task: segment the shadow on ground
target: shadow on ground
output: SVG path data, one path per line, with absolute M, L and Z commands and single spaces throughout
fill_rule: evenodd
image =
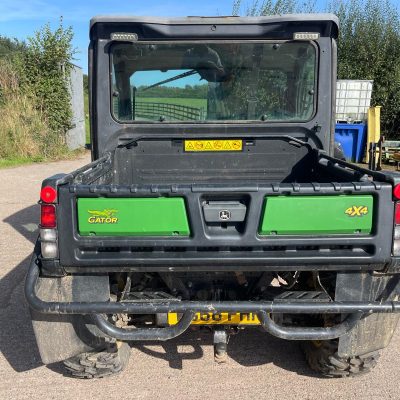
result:
M 0 350 L 12 368 L 17 372 L 21 372 L 33 369 L 42 365 L 36 343 L 30 318 L 28 307 L 25 301 L 23 290 L 23 285 L 26 273 L 30 260 L 30 256 L 28 256 L 0 280 L 0 325 L 1 329 L 0 340 Z M 23 236 L 32 243 L 32 249 L 37 236 L 37 223 L 39 216 L 38 205 L 32 205 L 4 219 L 3 222 L 10 225 Z M 12 263 L 13 257 L 10 253 L 10 263 Z
M 281 368 L 294 372 L 299 375 L 315 377 L 319 375 L 312 372 L 306 363 L 300 348 L 299 343 L 281 340 L 271 336 L 265 332 L 260 328 L 250 327 L 241 331 L 236 335 L 231 336 L 228 346 L 228 357 L 242 366 L 247 367 L 259 366 L 271 363 Z M 161 344 L 155 343 L 136 343 L 132 345 L 133 349 L 144 353 L 152 357 L 156 357 L 167 362 L 172 369 L 184 369 L 183 361 L 199 359 L 204 356 L 203 346 L 212 346 L 212 331 L 207 328 L 203 329 L 194 331 L 188 331 L 177 338 Z M 214 362 L 211 358 L 209 362 Z
M 42 365 L 36 343 L 28 309 L 23 292 L 23 284 L 30 259 L 30 255 L 0 280 L 0 324 L 1 328 L 0 343 L 0 350 L 12 368 L 17 372 L 21 372 L 33 369 Z M 228 357 L 243 366 L 248 367 L 257 366 L 272 363 L 284 369 L 292 371 L 298 374 L 316 376 L 308 368 L 301 353 L 298 343 L 285 341 L 277 339 L 257 328 L 249 328 L 231 337 L 228 347 Z M 153 342 L 133 343 L 132 348 L 151 357 L 155 357 L 167 362 L 171 369 L 183 369 L 185 361 L 200 359 L 204 356 L 203 346 L 212 346 L 212 333 L 208 328 L 197 330 L 189 331 L 177 338 L 161 344 Z M 37 236 L 38 206 L 32 205 L 8 217 L 3 221 L 11 226 L 32 243 L 32 250 Z M 58 363 L 48 367 L 56 372 L 63 373 L 62 364 Z

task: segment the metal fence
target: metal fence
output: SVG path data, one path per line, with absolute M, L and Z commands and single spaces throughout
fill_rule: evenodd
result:
M 69 149 L 73 150 L 85 146 L 86 140 L 85 125 L 84 102 L 83 75 L 82 68 L 75 65 L 72 65 L 69 82 L 69 90 L 71 97 L 72 118 L 71 121 L 71 129 L 66 132 L 66 142 Z
M 151 102 L 136 102 L 135 105 L 134 115 L 138 117 L 157 119 L 162 116 L 168 119 L 168 118 L 180 120 L 204 120 L 205 116 L 205 112 L 203 108 L 199 108 L 167 103 Z

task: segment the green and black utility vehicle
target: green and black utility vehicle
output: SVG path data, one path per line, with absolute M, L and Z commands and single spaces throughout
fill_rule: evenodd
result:
M 91 136 L 93 162 L 69 174 L 59 174 L 45 180 L 42 184 L 40 234 L 26 279 L 25 294 L 32 311 L 33 326 L 43 363 L 63 362 L 72 375 L 86 378 L 101 377 L 120 371 L 127 363 L 131 341 L 168 340 L 199 324 L 212 331 L 217 361 L 224 360 L 229 335 L 244 328 L 261 329 L 282 339 L 300 340 L 311 367 L 327 376 L 352 376 L 369 371 L 375 364 L 380 350 L 388 345 L 398 321 L 400 261 L 400 174 L 366 170 L 335 157 L 333 140 L 338 28 L 337 17 L 327 14 L 251 18 L 229 17 L 192 17 L 177 19 L 122 17 L 98 17 L 91 20 L 89 58 Z

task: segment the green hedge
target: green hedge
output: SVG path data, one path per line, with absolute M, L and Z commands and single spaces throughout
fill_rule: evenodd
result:
M 0 139 L 2 143 L 0 150 L 0 159 L 28 159 L 37 160 L 57 158 L 67 153 L 65 142 L 65 133 L 70 128 L 72 113 L 68 80 L 70 75 L 71 63 L 74 52 L 71 44 L 73 36 L 72 28 L 64 28 L 61 20 L 59 27 L 53 32 L 48 24 L 38 31 L 24 43 L 18 42 L 5 38 L 0 38 Z

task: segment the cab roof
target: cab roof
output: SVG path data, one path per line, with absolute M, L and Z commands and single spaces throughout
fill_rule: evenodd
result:
M 133 16 L 120 15 L 98 16 L 93 17 L 90 22 L 90 36 L 92 40 L 101 39 L 108 39 L 111 32 L 128 32 L 130 28 L 144 38 L 157 38 L 178 37 L 183 40 L 183 35 L 190 37 L 248 36 L 253 37 L 264 37 L 269 36 L 274 37 L 283 36 L 288 31 L 304 31 L 308 29 L 313 32 L 319 32 L 321 36 L 337 38 L 339 23 L 337 16 L 327 13 L 319 14 L 290 14 L 269 16 L 253 17 L 220 16 L 214 17 L 191 16 L 187 17 L 171 17 L 167 18 L 161 17 Z

